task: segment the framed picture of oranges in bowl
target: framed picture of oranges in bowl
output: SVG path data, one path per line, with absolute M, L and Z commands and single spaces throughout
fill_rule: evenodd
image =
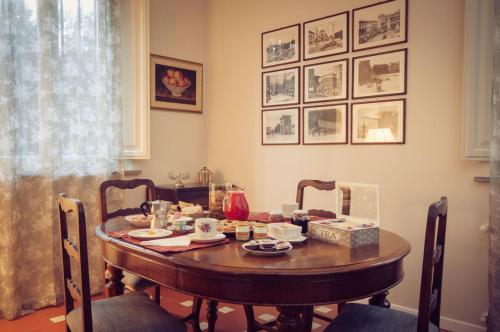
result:
M 150 103 L 152 109 L 160 109 L 195 112 L 202 113 L 202 96 L 203 68 L 203 64 L 151 54 L 150 69 Z

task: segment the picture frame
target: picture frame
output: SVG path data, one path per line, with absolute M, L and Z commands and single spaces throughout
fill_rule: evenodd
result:
M 266 68 L 298 62 L 300 61 L 300 23 L 264 32 L 261 35 L 261 52 L 262 68 Z
M 379 53 L 352 58 L 352 70 L 353 74 L 352 81 L 352 99 L 357 99 L 386 96 L 390 96 L 406 94 L 407 82 L 407 48 L 398 50 Z
M 262 107 L 282 106 L 299 104 L 300 100 L 300 67 L 296 66 L 291 68 L 262 72 Z
M 389 0 L 354 9 L 352 17 L 352 51 L 357 51 L 370 49 L 378 47 L 398 44 L 407 42 L 408 30 L 408 0 Z
M 261 145 L 300 145 L 300 120 L 299 107 L 294 107 L 292 108 L 288 108 L 268 110 L 261 110 Z
M 344 12 L 324 17 L 308 21 L 303 23 L 303 57 L 304 61 L 307 60 L 335 55 L 343 54 L 349 52 L 349 11 Z
M 303 66 L 303 104 L 322 102 L 344 100 L 348 99 L 349 69 L 348 59 L 343 59 L 339 60 L 313 64 Z
M 351 144 L 405 144 L 406 108 L 406 99 L 393 99 L 393 100 L 353 103 L 351 105 Z
M 347 103 L 335 104 L 303 107 L 303 124 L 302 141 L 304 145 L 348 144 L 348 116 Z
M 203 85 L 203 65 L 204 64 L 152 54 L 150 56 L 150 104 L 152 109 L 160 109 L 191 112 L 202 113 L 203 100 L 203 95 L 202 91 Z

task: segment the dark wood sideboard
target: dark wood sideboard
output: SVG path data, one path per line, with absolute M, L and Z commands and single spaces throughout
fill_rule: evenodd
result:
M 155 187 L 159 199 L 164 200 L 170 201 L 176 204 L 180 201 L 198 204 L 202 205 L 203 209 L 208 209 L 208 205 L 209 189 L 207 186 L 201 186 L 200 184 L 192 183 L 190 184 L 185 184 L 185 186 L 181 188 L 175 188 L 173 184 L 167 185 L 159 185 Z

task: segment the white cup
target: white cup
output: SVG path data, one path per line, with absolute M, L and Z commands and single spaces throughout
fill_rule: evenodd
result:
M 216 236 L 217 232 L 217 219 L 211 218 L 199 218 L 195 220 L 195 234 L 197 238 L 212 238 Z
M 298 210 L 299 208 L 299 204 L 297 203 L 283 203 L 282 206 L 282 211 L 285 218 L 291 218 L 293 215 L 293 211 Z

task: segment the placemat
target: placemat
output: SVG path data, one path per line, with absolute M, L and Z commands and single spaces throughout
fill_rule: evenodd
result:
M 137 240 L 127 235 L 130 230 L 124 230 L 122 231 L 112 232 L 108 232 L 108 236 L 115 238 L 118 238 L 127 242 L 158 252 L 163 254 L 168 253 L 182 252 L 197 249 L 209 247 L 228 243 L 229 239 L 227 238 L 219 242 L 213 243 L 206 243 L 206 244 L 191 242 L 190 246 L 172 247 L 168 247 L 149 245 L 141 245 L 142 240 Z

